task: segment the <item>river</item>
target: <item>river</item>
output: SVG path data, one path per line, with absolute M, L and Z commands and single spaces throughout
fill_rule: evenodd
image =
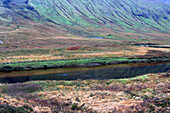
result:
M 90 67 L 70 68 L 59 68 L 55 69 L 39 70 L 28 71 L 8 72 L 0 72 L 0 82 L 3 83 L 13 83 L 30 81 L 39 80 L 68 80 L 87 79 L 112 79 L 129 78 L 145 74 L 150 73 L 154 73 L 165 72 L 169 70 L 170 70 L 170 62 L 166 63 L 149 63 L 129 64 L 125 64 L 111 65 L 94 67 Z

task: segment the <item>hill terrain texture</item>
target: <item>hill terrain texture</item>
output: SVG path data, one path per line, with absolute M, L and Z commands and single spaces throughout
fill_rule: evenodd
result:
M 163 33 L 167 34 L 170 33 L 170 0 L 0 0 L 0 10 L 1 35 L 4 32 L 18 30 L 14 32 L 17 34 L 22 33 L 20 34 L 27 37 L 32 35 L 39 36 L 62 36 L 66 35 L 83 36 L 83 37 L 90 36 L 94 36 L 103 33 L 108 32 L 115 33 L 115 32 L 119 33 L 123 32 L 124 33 Z M 25 31 L 26 28 L 29 31 Z
M 22 59 L 22 60 L 37 59 L 49 59 L 47 58 L 56 59 L 64 59 L 70 57 L 72 58 L 104 56 L 111 57 L 135 55 L 146 55 L 158 50 L 154 48 L 141 48 L 132 46 L 132 44 L 151 44 L 166 45 L 170 44 L 170 0 L 0 0 L 0 43 L 1 61 L 8 61 Z M 169 52 L 169 49 L 163 49 L 159 48 L 159 51 Z
M 47 72 L 49 68 L 53 68 L 70 67 L 88 67 L 115 64 L 157 62 L 166 62 L 170 61 L 170 0 L 0 0 L 0 77 L 7 73 L 4 79 L 15 80 L 18 75 L 18 70 L 21 74 L 24 70 L 30 72 L 30 76 L 34 77 L 36 73 L 30 70 L 42 69 Z M 163 73 L 148 74 L 132 78 L 124 79 L 100 79 L 72 80 L 68 81 L 64 80 L 29 81 L 24 83 L 18 83 L 12 84 L 4 83 L 0 83 L 0 113 L 52 113 L 59 112 L 63 113 L 72 112 L 99 113 L 113 112 L 116 113 L 170 113 L 169 103 L 170 79 L 170 71 Z M 115 73 L 110 73 L 111 76 L 115 76 Z M 119 74 L 121 78 L 124 74 Z M 62 74 L 63 77 L 68 75 Z M 143 67 L 142 71 L 146 71 Z M 38 71 L 42 74 L 41 70 Z M 101 77 L 104 75 L 98 75 Z

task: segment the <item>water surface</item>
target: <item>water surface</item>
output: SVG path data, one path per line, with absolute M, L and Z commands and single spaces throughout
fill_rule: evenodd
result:
M 36 80 L 68 80 L 87 79 L 111 79 L 128 78 L 137 76 L 145 74 L 150 73 L 167 72 L 166 71 L 170 70 L 170 62 L 168 63 L 149 63 L 131 64 L 127 64 L 111 65 L 95 67 L 89 67 L 81 68 L 83 67 L 77 68 L 59 68 L 55 69 L 39 70 L 28 71 L 10 72 L 0 72 L 0 82 L 7 83 L 12 83 L 29 81 Z

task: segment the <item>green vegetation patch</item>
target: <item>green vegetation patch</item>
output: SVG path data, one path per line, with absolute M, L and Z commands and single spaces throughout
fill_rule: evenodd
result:
M 3 113 L 29 113 L 33 112 L 33 109 L 32 108 L 25 105 L 21 107 L 16 107 L 4 104 L 0 104 L 0 112 Z
M 41 61 L 35 61 L 19 62 L 3 63 L 0 64 L 0 68 L 1 68 L 5 69 L 4 68 L 8 70 L 8 69 L 11 70 L 13 68 L 19 68 L 17 67 L 24 68 L 43 68 L 44 66 L 47 67 L 56 67 L 63 66 L 68 67 L 66 66 L 71 66 L 90 63 L 97 63 L 103 65 L 103 64 L 107 64 L 112 61 L 120 62 L 125 61 L 129 62 L 128 61 L 138 60 L 140 59 L 135 59 L 121 58 L 117 57 L 119 58 L 110 58 L 104 57 L 102 58 L 95 58 L 79 59 L 67 59 L 59 60 L 55 60 L 47 61 L 49 60 L 45 61 L 47 60 Z M 85 64 L 84 66 L 86 66 Z

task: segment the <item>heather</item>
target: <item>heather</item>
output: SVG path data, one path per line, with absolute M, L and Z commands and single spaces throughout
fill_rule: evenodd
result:
M 89 112 L 94 113 L 103 112 L 108 112 L 123 113 L 121 112 L 130 113 L 140 113 L 147 112 L 145 113 L 155 112 L 168 113 L 170 109 L 169 108 L 169 93 L 170 85 L 169 78 L 170 74 L 169 71 L 165 73 L 159 73 L 142 75 L 134 78 L 124 79 L 117 79 L 95 80 L 92 79 L 88 80 L 84 80 L 78 79 L 80 80 L 66 81 L 62 80 L 58 81 L 54 80 L 50 81 L 51 80 L 43 81 L 30 81 L 25 83 L 5 84 L 1 84 L 0 88 L 1 92 L 0 105 L 1 112 L 7 108 L 13 112 L 17 113 L 20 109 L 23 112 L 46 112 L 50 113 L 61 112 Z

